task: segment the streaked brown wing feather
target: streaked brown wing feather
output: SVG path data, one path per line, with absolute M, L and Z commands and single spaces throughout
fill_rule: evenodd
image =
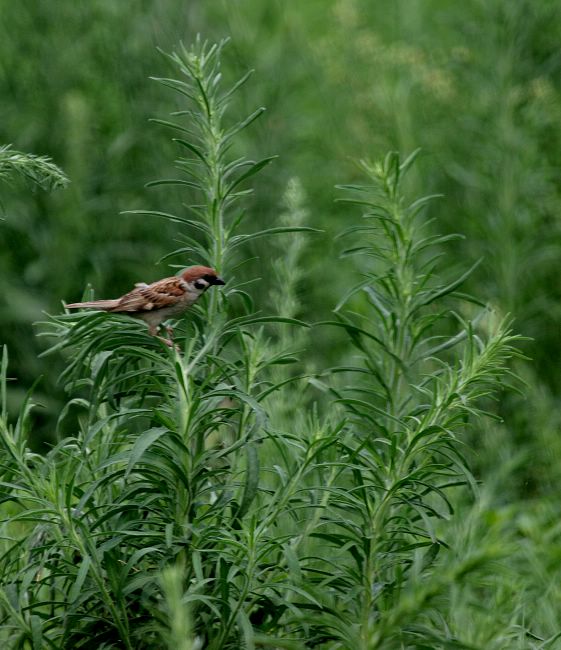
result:
M 180 278 L 170 277 L 159 281 L 149 285 L 138 286 L 130 292 L 124 295 L 119 301 L 119 304 L 111 311 L 120 312 L 140 312 L 153 311 L 174 306 L 184 298 L 185 292 Z

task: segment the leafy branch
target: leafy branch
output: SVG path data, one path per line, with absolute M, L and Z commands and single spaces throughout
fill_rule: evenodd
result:
M 463 305 L 469 304 L 468 314 L 478 302 L 461 292 L 461 286 L 473 268 L 446 282 L 438 279 L 437 270 L 443 247 L 451 238 L 430 234 L 424 212 L 434 196 L 408 201 L 403 190 L 403 179 L 418 155 L 416 151 L 404 161 L 393 151 L 381 162 L 361 162 L 370 184 L 340 186 L 349 196 L 341 201 L 362 208 L 364 224 L 346 229 L 343 237 L 360 237 L 360 243 L 345 250 L 345 256 L 359 256 L 363 279 L 350 289 L 338 305 L 331 326 L 343 329 L 358 352 L 356 362 L 334 370 L 347 378 L 346 384 L 332 389 L 337 402 L 347 410 L 347 434 L 341 441 L 341 465 L 348 476 L 348 490 L 333 486 L 331 502 L 347 514 L 338 525 L 340 533 L 330 532 L 330 540 L 340 548 L 349 548 L 354 560 L 341 571 L 341 580 L 351 581 L 361 576 L 361 596 L 348 602 L 348 615 L 360 631 L 354 639 L 344 636 L 349 647 L 372 648 L 389 647 L 386 640 L 398 638 L 407 644 L 406 622 L 414 622 L 416 614 L 429 606 L 431 599 L 443 590 L 442 582 L 435 582 L 418 602 L 418 609 L 409 607 L 413 595 L 403 589 L 412 566 L 412 552 L 419 556 L 419 569 L 429 580 L 440 549 L 447 546 L 438 533 L 440 523 L 455 514 L 451 490 L 466 484 L 476 488 L 459 437 L 469 418 L 483 414 L 486 400 L 494 394 L 504 377 L 509 377 L 508 362 L 519 354 L 514 346 L 520 338 L 509 331 L 508 322 L 497 322 L 485 309 L 471 321 L 459 315 Z M 477 323 L 483 323 L 488 331 L 486 339 L 477 334 Z M 395 619 L 395 610 L 409 610 L 407 618 Z
M 0 180 L 6 182 L 8 181 L 11 175 L 16 174 L 22 176 L 28 180 L 44 189 L 52 190 L 67 186 L 69 181 L 63 171 L 57 166 L 52 161 L 49 157 L 24 153 L 14 150 L 11 145 L 4 145 L 0 147 Z

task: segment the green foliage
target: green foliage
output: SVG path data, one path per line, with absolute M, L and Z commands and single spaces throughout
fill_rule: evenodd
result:
M 448 239 L 425 232 L 430 222 L 422 218 L 431 196 L 407 202 L 401 190 L 402 180 L 415 160 L 416 152 L 403 162 L 392 152 L 381 163 L 361 163 L 371 184 L 342 186 L 354 196 L 344 201 L 364 208 L 364 225 L 350 227 L 343 235 L 360 235 L 360 244 L 344 251 L 348 255 L 361 255 L 364 280 L 348 292 L 336 311 L 339 320 L 327 323 L 345 329 L 358 351 L 356 364 L 335 369 L 348 379 L 332 392 L 348 413 L 349 435 L 340 442 L 341 475 L 348 473 L 348 479 L 336 488 L 331 505 L 344 515 L 330 531 L 320 534 L 337 549 L 348 551 L 354 560 L 342 572 L 329 568 L 340 583 L 354 588 L 338 597 L 348 611 L 337 635 L 342 647 L 389 648 L 398 640 L 408 648 L 420 636 L 440 646 L 461 643 L 463 634 L 454 637 L 439 626 L 419 621 L 419 615 L 426 617 L 435 598 L 447 590 L 449 582 L 461 582 L 464 575 L 481 570 L 494 554 L 484 546 L 470 551 L 443 575 L 438 574 L 436 559 L 441 548 L 448 546 L 438 535 L 438 521 L 452 518 L 455 512 L 452 488 L 474 483 L 458 439 L 469 417 L 480 413 L 480 400 L 494 391 L 510 357 L 517 354 L 512 346 L 515 339 L 502 323 L 489 323 L 486 341 L 474 332 L 474 323 L 464 321 L 450 307 L 450 299 L 467 300 L 459 290 L 467 274 L 445 283 L 437 281 L 435 273 L 439 252 Z M 366 297 L 351 310 L 344 305 L 360 292 Z M 442 324 L 449 318 L 456 328 Z
M 0 146 L 0 180 L 7 181 L 12 174 L 18 174 L 26 178 L 36 184 L 46 189 L 53 189 L 66 186 L 69 181 L 61 170 L 46 156 L 37 156 L 30 154 L 26 154 L 13 150 L 10 145 Z
M 0 642 L 9 648 L 80 647 L 465 648 L 519 650 L 554 648 L 559 643 L 558 536 L 559 507 L 558 309 L 560 60 L 556 53 L 561 14 L 554 0 L 451 5 L 440 0 L 399 0 L 391 6 L 359 0 L 312 0 L 296 8 L 280 3 L 129 2 L 121 6 L 105 0 L 51 7 L 0 1 L 0 88 L 4 97 L 0 139 L 24 151 L 46 152 L 73 180 L 64 193 L 30 192 L 30 183 L 15 183 L 1 194 L 3 248 L 0 254 L 3 341 L 9 345 L 11 381 L 3 360 L 1 458 L 2 573 Z M 175 331 L 180 350 L 167 349 L 133 321 L 103 314 L 61 315 L 49 320 L 49 336 L 34 340 L 29 324 L 92 286 L 101 297 L 121 295 L 134 283 L 166 274 L 146 266 L 163 256 L 178 265 L 202 260 L 219 267 L 229 284 L 205 298 Z M 193 42 L 197 31 L 234 40 L 220 64 L 221 45 L 179 49 L 160 80 L 173 94 L 145 81 L 161 64 L 154 46 L 170 51 L 180 39 Z M 526 395 L 498 393 L 512 351 L 507 314 L 511 313 L 531 362 L 513 361 Z M 431 160 L 409 166 L 395 154 L 361 164 L 360 178 L 346 158 L 420 147 Z M 231 84 L 249 66 L 256 66 L 258 81 L 227 97 Z M 168 142 L 144 123 L 154 113 L 170 126 L 177 140 Z M 269 109 L 247 128 L 227 136 L 264 104 Z M 343 201 L 335 204 L 330 187 L 348 177 Z M 414 206 L 414 197 L 435 191 L 447 198 Z M 51 442 L 44 457 L 30 452 L 45 437 Z M 298 229 L 309 225 L 328 233 L 311 237 Z M 281 152 L 280 162 L 270 165 L 269 152 Z M 253 179 L 261 179 L 254 196 L 248 193 Z M 35 174 L 44 161 L 29 157 Z M 343 257 L 333 234 L 342 232 Z M 294 320 L 323 323 L 306 329 Z M 285 190 L 282 217 L 276 202 Z M 33 176 L 48 188 L 48 176 Z
M 211 576 L 220 576 L 231 552 L 235 557 L 240 537 L 247 533 L 239 528 L 257 494 L 259 468 L 255 440 L 264 437 L 265 414 L 260 402 L 276 389 L 266 375 L 268 366 L 285 362 L 284 354 L 262 345 L 252 326 L 278 322 L 304 325 L 287 316 L 227 315 L 228 302 L 240 296 L 250 298 L 233 282 L 231 251 L 257 237 L 312 229 L 302 226 L 284 226 L 249 234 L 237 234 L 241 215 L 232 213 L 233 202 L 248 192 L 235 189 L 264 164 L 226 159 L 228 141 L 253 120 L 245 120 L 223 132 L 220 121 L 232 90 L 220 95 L 216 77 L 220 48 L 201 44 L 172 58 L 188 81 L 176 86 L 198 105 L 194 143 L 182 142 L 196 158 L 177 162 L 204 196 L 204 205 L 186 207 L 197 220 L 169 214 L 169 219 L 204 235 L 200 242 L 184 236 L 205 262 L 225 271 L 232 281 L 222 299 L 215 294 L 205 306 L 199 308 L 189 332 L 175 340 L 184 342 L 182 352 L 169 348 L 127 318 L 85 313 L 52 318 L 48 335 L 56 341 L 49 352 L 68 351 L 68 363 L 61 380 L 72 390 L 80 390 L 83 396 L 72 399 L 61 416 L 62 420 L 73 406 L 83 412 L 80 435 L 60 442 L 41 462 L 42 472 L 56 487 L 46 493 L 42 481 L 30 483 L 22 493 L 12 495 L 23 509 L 12 521 L 40 521 L 43 539 L 39 550 L 12 575 L 19 588 L 32 574 L 37 588 L 31 600 L 30 620 L 40 617 L 44 607 L 43 591 L 57 591 L 57 603 L 41 631 L 48 643 L 81 647 L 93 638 L 98 646 L 117 638 L 127 647 L 155 647 L 158 631 L 159 574 L 171 561 L 184 569 L 186 583 L 194 582 L 193 606 L 204 610 L 197 618 L 197 631 L 208 617 L 208 635 L 219 648 L 228 641 L 239 624 L 241 603 L 216 621 L 214 602 L 230 607 L 222 594 L 225 584 Z M 29 489 L 37 500 L 37 512 L 26 509 Z M 141 608 L 132 621 L 127 610 L 134 599 Z M 7 566 L 16 561 L 17 544 L 6 555 Z M 23 447 L 18 460 L 21 468 L 28 460 Z M 15 434 L 6 429 L 6 440 L 13 441 Z
M 366 225 L 349 229 L 363 234 L 363 245 L 352 250 L 374 258 L 373 267 L 351 295 L 364 288 L 371 313 L 347 314 L 339 305 L 337 322 L 358 349 L 357 366 L 336 369 L 357 378 L 347 389 L 327 377 L 312 382 L 336 395 L 326 415 L 320 417 L 292 387 L 297 378 L 274 368 L 296 360 L 284 349 L 286 334 L 272 342 L 264 329 L 276 323 L 298 327 L 295 286 L 302 253 L 305 212 L 295 182 L 289 186 L 284 224 L 248 234 L 238 233 L 243 214 L 233 209 L 248 190 L 239 187 L 271 159 L 255 162 L 228 158 L 230 140 L 253 121 L 258 112 L 228 128 L 222 124 L 233 90 L 222 91 L 219 70 L 221 47 L 200 43 L 171 57 L 182 78 L 160 80 L 187 98 L 187 125 L 164 122 L 188 136 L 178 143 L 192 155 L 176 162 L 183 176 L 172 181 L 198 193 L 197 204 L 185 203 L 187 214 L 141 211 L 179 225 L 182 247 L 172 254 L 188 253 L 217 268 L 230 279 L 223 294 L 211 293 L 170 348 L 128 318 L 102 313 L 54 316 L 47 325 L 53 352 L 68 356 L 62 381 L 73 395 L 60 419 L 77 409 L 80 427 L 43 457 L 28 452 L 25 442 L 29 406 L 14 428 L 3 415 L 2 446 L 6 512 L 1 595 L 5 644 L 37 647 L 212 648 L 263 647 L 390 648 L 396 643 L 413 643 L 420 633 L 441 643 L 462 643 L 439 626 L 425 621 L 435 599 L 456 582 L 482 569 L 491 556 L 486 546 L 461 558 L 439 575 L 436 560 L 443 542 L 435 525 L 454 514 L 450 488 L 473 481 L 456 440 L 469 416 L 480 413 L 479 400 L 494 392 L 513 352 L 513 338 L 500 324 L 483 340 L 466 321 L 459 333 L 439 333 L 439 323 L 451 313 L 444 301 L 456 294 L 466 275 L 442 285 L 433 278 L 438 249 L 447 239 L 425 234 L 420 219 L 427 198 L 405 204 L 400 183 L 416 155 L 401 163 L 396 153 L 375 165 L 363 164 L 373 186 L 349 188 L 361 198 L 352 201 L 367 208 Z M 235 277 L 236 250 L 255 239 L 279 233 L 299 233 L 276 266 L 281 282 L 274 300 L 281 308 L 278 316 L 251 314 L 252 299 Z M 288 399 L 311 414 L 294 422 L 278 404 Z M 460 361 L 447 360 L 449 353 L 461 344 Z M 6 356 L 2 392 L 6 395 Z

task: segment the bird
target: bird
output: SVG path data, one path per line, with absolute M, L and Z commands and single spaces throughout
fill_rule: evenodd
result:
M 148 330 L 151 335 L 157 336 L 158 330 L 162 323 L 169 318 L 180 316 L 200 298 L 208 288 L 214 285 L 225 285 L 224 281 L 213 268 L 198 265 L 187 268 L 179 275 L 164 278 L 150 284 L 142 283 L 137 283 L 131 291 L 116 299 L 96 300 L 66 304 L 65 308 L 72 309 L 90 308 L 107 312 L 123 314 L 142 319 L 148 326 Z M 170 340 L 161 338 L 165 343 L 172 345 Z M 171 338 L 171 328 L 167 328 L 168 334 Z

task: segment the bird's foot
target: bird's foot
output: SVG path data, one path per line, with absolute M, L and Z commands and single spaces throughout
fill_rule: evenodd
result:
M 158 339 L 162 341 L 165 345 L 171 348 L 175 348 L 176 351 L 180 353 L 181 349 L 179 345 L 175 344 L 171 338 L 166 338 L 162 336 L 157 336 Z

